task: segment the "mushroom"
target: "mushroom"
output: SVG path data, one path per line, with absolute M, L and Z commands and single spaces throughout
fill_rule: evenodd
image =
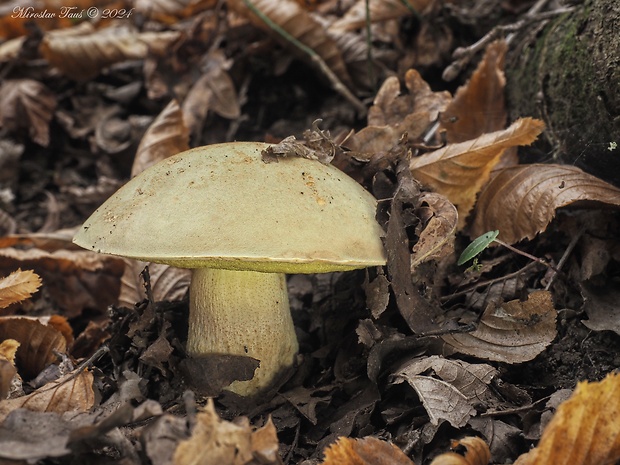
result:
M 386 259 L 381 239 L 382 231 L 375 219 L 376 199 L 361 186 L 334 166 L 298 157 L 280 158 L 278 162 L 265 163 L 260 154 L 269 144 L 251 142 L 234 142 L 194 148 L 161 161 L 130 180 L 90 216 L 75 236 L 74 244 L 98 252 L 192 269 L 188 339 L 186 348 L 189 355 L 229 354 L 253 357 L 261 363 L 250 381 L 234 381 L 227 389 L 243 396 L 252 396 L 270 387 L 281 371 L 293 366 L 298 346 L 289 306 L 285 274 L 344 271 L 385 264 Z

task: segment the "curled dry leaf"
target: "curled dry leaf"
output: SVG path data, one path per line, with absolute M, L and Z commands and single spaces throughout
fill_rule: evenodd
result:
M 369 13 L 371 22 L 379 22 L 391 19 L 397 19 L 414 14 L 422 15 L 428 12 L 435 4 L 435 0 L 410 0 L 405 3 L 399 0 L 381 0 L 368 3 L 370 9 Z M 334 32 L 350 31 L 364 27 L 367 21 L 367 4 L 365 0 L 358 0 L 345 14 L 344 16 L 335 22 L 330 29 Z
M 579 382 L 571 398 L 560 405 L 552 420 L 546 427 L 537 447 L 517 459 L 514 465 L 532 465 L 543 464 L 566 465 L 594 465 L 619 463 L 620 457 L 620 423 L 618 419 L 620 412 L 620 374 L 612 373 L 598 383 Z
M 273 423 L 269 420 L 266 425 L 257 430 L 253 431 L 247 418 L 242 418 L 234 423 L 226 421 L 220 418 L 215 411 L 213 402 L 210 398 L 203 411 L 197 414 L 192 436 L 188 439 L 179 443 L 174 454 L 174 465 L 188 465 L 192 464 L 211 465 L 244 465 L 252 463 L 259 463 L 265 465 L 278 465 L 282 463 L 277 453 L 279 444 Z
M 167 51 L 172 43 L 180 37 L 180 33 L 172 31 L 156 32 L 140 32 L 124 27 L 108 27 L 97 31 L 88 31 L 82 28 L 78 34 L 69 34 L 65 31 L 47 33 L 44 37 L 40 47 L 41 52 L 51 65 L 56 67 L 64 74 L 76 80 L 87 80 L 97 76 L 102 69 L 113 64 L 127 60 L 136 59 L 143 59 L 150 55 L 161 55 Z
M 529 295 L 528 300 L 523 302 L 516 300 L 505 303 L 499 307 L 489 306 L 482 317 L 476 330 L 470 333 L 458 333 L 441 336 L 443 340 L 458 352 L 488 360 L 510 363 L 520 363 L 531 360 L 544 350 L 556 336 L 556 329 L 555 325 L 557 313 L 554 308 L 550 293 L 546 291 L 535 291 Z
M 554 165 L 533 164 L 510 167 L 499 171 L 481 192 L 475 210 L 475 215 L 470 234 L 474 237 L 492 229 L 500 230 L 499 238 L 508 243 L 514 243 L 526 238 L 531 239 L 544 230 L 554 217 L 557 209 L 568 205 L 581 206 L 620 206 L 620 189 L 571 165 Z
M 278 31 L 261 17 L 262 15 L 284 32 L 316 54 L 339 80 L 346 85 L 350 84 L 351 80 L 340 51 L 336 44 L 329 36 L 324 28 L 310 13 L 303 9 L 299 3 L 293 0 L 229 0 L 228 6 L 249 19 L 253 24 L 278 38 L 285 45 L 297 52 L 302 52 L 302 56 L 316 66 L 316 60 L 312 60 L 310 56 Z
M 2 422 L 11 411 L 21 408 L 39 412 L 53 412 L 60 413 L 74 411 L 86 411 L 94 405 L 95 397 L 93 389 L 93 376 L 91 372 L 83 371 L 69 373 L 61 378 L 45 385 L 28 395 L 0 402 L 0 422 Z
M 460 440 L 452 442 L 451 447 L 454 450 L 461 450 L 465 447 L 465 453 L 448 452 L 440 455 L 431 462 L 431 465 L 488 465 L 491 457 L 489 446 L 481 438 L 475 437 L 466 437 Z
M 38 290 L 41 285 L 41 280 L 39 276 L 31 270 L 23 271 L 20 269 L 3 278 L 0 278 L 0 308 L 5 308 L 12 304 L 28 298 Z
M 373 437 L 367 437 L 359 439 L 353 439 L 345 437 L 340 437 L 337 441 L 325 449 L 324 453 L 325 458 L 321 465 L 414 465 L 414 463 L 395 445 Z
M 452 98 L 448 92 L 433 92 L 430 87 L 416 70 L 410 68 L 405 75 L 404 83 L 409 92 L 405 95 L 400 95 L 400 81 L 395 77 L 389 77 L 381 86 L 368 113 L 368 125 L 357 133 L 349 136 L 343 144 L 351 150 L 356 159 L 368 160 L 378 153 L 385 153 L 398 144 L 406 132 L 408 139 L 414 141 L 421 137 L 446 107 Z
M 446 196 L 457 207 L 459 215 L 459 228 L 463 228 L 466 219 L 476 200 L 477 194 L 490 177 L 491 171 L 499 161 L 502 154 L 508 148 L 532 143 L 544 128 L 544 122 L 531 118 L 523 118 L 516 121 L 507 129 L 485 134 L 474 140 L 449 145 L 411 160 L 410 167 L 414 177 L 424 184 L 431 187 L 434 191 Z
M 180 107 L 176 99 L 172 99 L 166 106 L 149 127 L 142 138 L 136 153 L 132 167 L 131 176 L 134 177 L 148 167 L 166 158 L 178 153 L 189 149 L 189 133 L 188 129 L 184 123 L 183 115 Z
M 0 126 L 12 131 L 27 128 L 30 136 L 35 143 L 46 147 L 49 143 L 49 124 L 53 116 L 56 105 L 56 97 L 43 83 L 29 79 L 5 80 L 0 87 Z
M 443 196 L 438 194 L 437 193 L 423 193 L 420 198 L 421 207 L 417 210 L 421 211 L 424 210 L 426 214 L 426 224 L 419 236 L 418 242 L 414 245 L 411 258 L 411 268 L 412 270 L 420 264 L 429 260 L 438 260 L 448 255 L 453 252 L 456 229 L 458 221 L 458 213 L 456 207 Z
M 156 302 L 163 301 L 175 301 L 182 300 L 186 294 L 191 280 L 191 269 L 182 269 L 160 264 L 143 262 L 129 259 L 124 259 L 126 263 L 125 271 L 121 279 L 121 286 L 119 296 L 119 305 L 131 308 L 146 298 L 144 287 L 144 282 L 141 276 L 141 272 L 148 265 L 149 271 L 151 289 L 153 294 L 153 298 Z
M 0 318 L 0 339 L 15 339 L 21 344 L 17 352 L 17 363 L 21 375 L 27 379 L 34 378 L 47 366 L 58 361 L 57 353 L 65 353 L 67 348 L 67 341 L 61 332 L 52 326 L 43 324 L 36 319 L 17 317 Z

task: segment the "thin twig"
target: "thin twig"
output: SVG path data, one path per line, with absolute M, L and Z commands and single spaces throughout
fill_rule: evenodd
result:
M 559 262 L 558 261 L 557 269 L 561 270 L 579 241 L 586 229 L 585 225 L 580 228 L 580 230 L 574 236 L 571 240 Z M 557 275 L 558 274 L 554 272 L 550 278 L 546 286 L 545 285 L 545 290 L 549 290 Z
M 258 9 L 250 0 L 243 0 L 243 3 L 269 27 L 278 34 L 308 56 L 321 70 L 331 83 L 333 88 L 352 104 L 357 110 L 360 116 L 365 116 L 367 111 L 366 107 L 342 82 L 329 67 L 321 57 L 312 49 L 290 34 Z
M 520 250 L 496 238 L 493 241 L 505 247 L 513 252 L 528 258 L 547 267 L 551 269 L 557 273 L 561 272 L 553 265 L 547 262 L 546 261 L 528 253 Z

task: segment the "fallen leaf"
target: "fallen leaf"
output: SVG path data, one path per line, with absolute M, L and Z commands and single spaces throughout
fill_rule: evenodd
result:
M 485 134 L 474 140 L 447 145 L 441 149 L 411 159 L 410 168 L 414 177 L 423 184 L 430 187 L 436 192 L 445 196 L 457 207 L 459 215 L 459 230 L 464 227 L 466 219 L 476 200 L 477 195 L 490 176 L 491 171 L 499 161 L 504 150 L 508 148 L 532 143 L 543 130 L 544 125 L 541 121 L 530 118 L 523 118 L 516 121 L 507 129 Z M 500 228 L 488 228 L 484 231 Z
M 14 378 L 17 374 L 17 370 L 15 366 L 15 358 L 17 350 L 19 346 L 19 342 L 13 339 L 5 339 L 0 344 L 0 402 L 9 395 Z
M 41 82 L 29 79 L 21 79 L 19 80 L 5 80 L 0 87 L 0 126 L 12 131 L 19 129 L 27 129 L 32 140 L 38 144 L 45 147 L 49 146 L 49 125 L 54 113 L 57 104 L 55 95 Z
M 530 164 L 511 167 L 500 170 L 482 190 L 476 204 L 475 215 L 470 234 L 475 237 L 489 230 L 496 229 L 500 231 L 499 238 L 508 243 L 514 243 L 524 239 L 532 239 L 539 233 L 545 230 L 554 217 L 557 209 L 567 206 L 598 208 L 611 206 L 616 208 L 620 207 L 620 189 L 593 176 L 572 165 L 540 164 Z
M 0 308 L 5 308 L 14 303 L 19 302 L 30 297 L 34 293 L 38 290 L 41 285 L 41 280 L 39 276 L 31 270 L 23 271 L 20 269 L 3 278 L 0 278 Z
M 535 465 L 540 464 L 569 465 L 596 465 L 617 463 L 620 459 L 620 423 L 618 419 L 620 412 L 620 374 L 611 372 L 601 382 L 580 382 L 569 400 L 562 403 L 551 421 L 545 429 L 537 447 L 517 459 L 514 465 Z
M 588 320 L 580 320 L 584 325 L 590 329 L 596 331 L 613 331 L 620 336 L 620 308 L 617 304 L 620 300 L 620 292 L 617 288 L 608 287 L 601 289 L 587 283 L 582 283 L 580 287 L 584 301 L 583 308 L 588 316 Z
M 240 418 L 234 423 L 223 420 L 216 413 L 212 399 L 209 399 L 204 409 L 196 415 L 196 423 L 190 438 L 180 442 L 176 449 L 173 460 L 175 465 L 248 465 L 256 463 L 263 465 L 278 465 L 282 463 L 277 454 L 278 442 L 273 425 L 270 421 L 260 429 L 253 431 L 247 418 Z
M 340 437 L 335 443 L 326 448 L 324 452 L 325 458 L 321 465 L 415 465 L 396 445 L 373 437 L 367 437 L 359 439 L 353 439 L 345 437 Z
M 58 413 L 74 411 L 86 411 L 94 405 L 95 397 L 93 389 L 93 374 L 87 370 L 79 373 L 71 372 L 59 379 L 45 385 L 28 395 L 12 399 L 0 401 L 0 422 L 4 420 L 11 411 L 21 408 L 39 412 L 54 412 Z
M 526 301 L 513 300 L 497 307 L 489 306 L 483 315 L 476 330 L 470 333 L 456 333 L 442 336 L 443 340 L 459 352 L 482 359 L 511 363 L 520 363 L 531 360 L 539 354 L 552 342 L 556 335 L 556 329 L 555 325 L 557 313 L 554 308 L 550 293 L 546 291 L 533 291 Z
M 118 301 L 119 305 L 131 308 L 146 298 L 143 279 L 141 273 L 147 265 L 149 269 L 150 282 L 153 298 L 155 302 L 167 301 L 179 301 L 183 299 L 187 293 L 191 279 L 191 270 L 187 269 L 177 268 L 166 265 L 145 262 L 129 259 L 125 259 L 126 264 L 125 271 L 121 279 L 121 286 Z
M 180 33 L 172 31 L 154 32 L 141 32 L 125 27 L 109 27 L 94 31 L 81 27 L 74 33 L 70 33 L 66 30 L 49 32 L 44 35 L 40 48 L 42 56 L 52 65 L 56 67 L 65 75 L 76 80 L 88 80 L 98 75 L 102 69 L 119 62 L 132 59 L 143 59 L 152 54 L 157 55 L 163 55 L 175 41 L 180 37 Z
M 428 12 L 435 4 L 435 0 L 410 0 L 406 3 L 396 0 L 382 0 L 370 2 L 368 4 L 370 11 L 367 13 L 367 3 L 363 0 L 358 0 L 347 11 L 343 17 L 333 23 L 330 29 L 335 33 L 354 30 L 364 27 L 369 19 L 372 22 L 378 22 L 405 17 L 413 14 L 422 15 Z
M 431 216 L 425 222 L 424 229 L 420 232 L 418 240 L 412 249 L 411 264 L 412 270 L 420 264 L 430 260 L 438 260 L 450 254 L 454 251 L 454 244 L 456 229 L 458 221 L 458 213 L 456 207 L 443 196 L 432 192 L 422 193 L 419 199 L 421 205 L 418 210 L 426 209 L 427 216 Z
M 477 437 L 466 437 L 457 441 L 452 441 L 451 448 L 460 452 L 449 452 L 441 454 L 432 461 L 430 465 L 488 465 L 491 455 L 489 447 L 485 441 Z M 464 447 L 465 453 L 460 453 Z

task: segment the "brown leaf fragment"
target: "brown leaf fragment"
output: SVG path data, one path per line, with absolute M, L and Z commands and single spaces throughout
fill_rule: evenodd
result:
M 436 192 L 445 196 L 457 207 L 459 215 L 459 230 L 465 225 L 465 221 L 475 202 L 477 194 L 490 177 L 491 170 L 495 167 L 505 149 L 512 147 L 531 144 L 544 129 L 544 122 L 530 118 L 523 118 L 516 121 L 507 129 L 485 134 L 474 140 L 448 145 L 440 149 L 412 159 L 410 166 L 413 176 L 423 184 L 430 187 Z
M 430 260 L 438 260 L 450 254 L 454 251 L 454 245 L 456 229 L 458 221 L 458 213 L 456 207 L 443 196 L 435 193 L 428 192 L 422 194 L 419 199 L 421 206 L 418 210 L 427 207 L 427 216 L 424 228 L 419 235 L 419 238 L 412 250 L 411 265 L 412 270 L 420 264 Z
M 491 455 L 489 447 L 485 441 L 480 438 L 470 436 L 457 441 L 452 441 L 451 449 L 460 451 L 464 448 L 466 453 L 449 452 L 441 454 L 432 461 L 430 465 L 488 465 Z
M 215 396 L 221 393 L 222 389 L 235 381 L 245 381 L 253 378 L 255 370 L 259 365 L 259 361 L 253 358 L 239 355 L 223 354 L 211 354 L 199 357 L 195 356 L 184 359 L 180 363 L 180 369 L 186 379 L 187 383 L 196 391 L 201 394 L 209 396 Z
M 0 278 L 0 308 L 5 308 L 14 303 L 19 302 L 30 297 L 34 293 L 38 290 L 41 285 L 41 280 L 39 276 L 31 270 L 23 271 L 20 269 L 3 278 Z
M 68 344 L 62 333 L 53 327 L 41 323 L 35 319 L 16 317 L 0 318 L 0 339 L 15 339 L 21 344 L 17 352 L 17 364 L 20 370 L 20 374 L 26 379 L 34 378 L 47 366 L 58 361 L 57 353 L 64 353 Z
M 65 75 L 76 80 L 88 80 L 98 75 L 102 69 L 119 62 L 134 59 L 143 59 L 150 55 L 161 55 L 167 51 L 172 43 L 180 37 L 180 33 L 172 31 L 154 32 L 139 32 L 124 26 L 120 27 L 109 27 L 95 31 L 82 28 L 71 34 L 64 30 L 59 32 L 53 31 L 45 34 L 40 47 L 41 53 L 51 65 L 56 67 Z
M 371 281 L 364 284 L 364 291 L 366 295 L 366 300 L 367 306 L 370 310 L 373 318 L 378 319 L 382 313 L 386 310 L 389 302 L 389 282 L 382 269 L 377 276 Z
M 55 95 L 41 82 L 29 79 L 5 80 L 0 87 L 0 126 L 12 131 L 19 129 L 28 129 L 29 134 L 33 141 L 42 146 L 47 147 L 49 143 L 49 125 L 54 113 L 57 104 Z
M 620 336 L 620 307 L 617 305 L 620 300 L 620 291 L 616 288 L 611 287 L 603 288 L 599 288 L 587 283 L 583 283 L 580 287 L 584 301 L 583 308 L 588 316 L 588 320 L 582 320 L 583 324 L 590 329 L 596 331 L 613 331 Z
M 15 376 L 17 375 L 17 370 L 15 366 L 15 360 L 16 352 L 19 346 L 19 342 L 13 339 L 5 339 L 0 344 L 0 402 L 8 396 L 11 391 Z
M 91 372 L 85 371 L 78 373 L 74 371 L 53 382 L 47 384 L 28 395 L 0 402 L 0 421 L 3 421 L 10 412 L 16 409 L 21 408 L 39 412 L 54 412 L 58 413 L 76 411 L 86 411 L 94 405 L 95 397 L 93 389 L 93 376 Z
M 217 415 L 213 402 L 210 398 L 204 409 L 196 415 L 196 423 L 190 438 L 180 442 L 176 449 L 173 460 L 175 465 L 249 465 L 253 464 L 272 465 L 278 465 L 282 463 L 279 458 L 274 452 L 278 447 L 278 442 L 273 425 L 268 425 L 257 431 L 253 431 L 247 418 L 240 418 L 234 423 L 223 420 Z
M 353 439 L 345 437 L 340 437 L 335 443 L 326 448 L 324 452 L 325 458 L 321 465 L 416 465 L 396 446 L 388 442 L 372 437 L 367 437 L 359 439 Z
M 189 133 L 188 129 L 184 123 L 184 118 L 177 100 L 173 98 L 156 118 L 146 131 L 139 144 L 134 160 L 131 171 L 131 177 L 135 176 L 147 168 L 162 160 L 178 153 L 189 149 Z
M 129 308 L 142 301 L 147 297 L 145 292 L 143 279 L 141 273 L 148 265 L 152 295 L 155 302 L 168 301 L 178 301 L 182 300 L 188 291 L 191 278 L 191 270 L 187 269 L 177 268 L 162 264 L 150 263 L 129 259 L 124 259 L 126 263 L 125 271 L 121 279 L 121 287 L 118 300 L 119 304 Z
M 545 230 L 554 217 L 557 209 L 566 206 L 597 208 L 612 207 L 618 208 L 620 204 L 620 189 L 571 165 L 541 164 L 512 166 L 499 171 L 481 192 L 476 206 L 474 220 L 469 234 L 474 237 L 490 230 L 500 230 L 499 238 L 508 243 L 514 243 L 524 239 L 532 239 L 539 233 Z
M 382 0 L 369 2 L 370 13 L 367 12 L 367 6 L 364 0 L 358 0 L 353 5 L 345 14 L 342 18 L 334 22 L 330 29 L 335 33 L 345 31 L 355 30 L 365 26 L 368 19 L 368 13 L 370 16 L 370 21 L 374 23 L 388 20 L 402 18 L 414 14 L 422 15 L 427 13 L 435 4 L 435 0 L 409 0 L 406 4 L 398 0 Z
M 545 429 L 537 447 L 517 459 L 514 465 L 535 465 L 540 464 L 569 465 L 596 465 L 617 463 L 620 459 L 620 423 L 618 419 L 620 412 L 620 374 L 611 372 L 601 382 L 580 382 L 569 400 L 562 403 L 551 421 Z
M 483 359 L 508 363 L 520 363 L 531 360 L 544 350 L 553 340 L 557 334 L 555 325 L 557 313 L 554 308 L 550 293 L 546 291 L 536 291 L 531 293 L 526 301 L 513 300 L 498 307 L 489 306 L 483 315 L 476 330 L 470 333 L 458 333 L 441 336 L 443 340 L 458 352 L 474 356 Z
M 441 115 L 440 120 L 440 130 L 445 130 L 447 143 L 456 143 L 475 139 L 483 134 L 501 130 L 505 127 L 507 115 L 505 108 L 504 90 L 506 81 L 503 69 L 507 45 L 505 41 L 501 40 L 488 45 L 483 58 L 467 83 L 458 89 L 451 103 Z

